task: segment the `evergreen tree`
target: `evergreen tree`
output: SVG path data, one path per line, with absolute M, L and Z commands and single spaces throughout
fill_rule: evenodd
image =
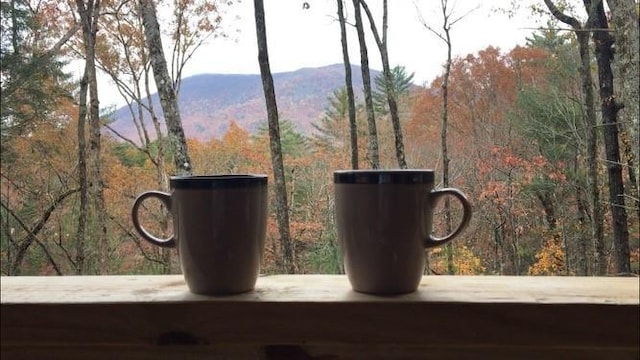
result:
M 408 74 L 404 66 L 396 66 L 391 69 L 392 81 L 392 90 L 394 98 L 398 101 L 400 100 L 402 96 L 407 94 L 411 87 L 414 76 L 414 73 Z M 374 108 L 379 114 L 388 115 L 389 113 L 388 103 L 385 84 L 385 80 L 383 74 L 380 74 L 374 78 L 375 90 L 373 94 Z
M 0 40 L 0 92 L 1 96 L 0 119 L 1 141 L 3 150 L 6 142 L 14 136 L 24 134 L 39 122 L 46 121 L 48 115 L 53 109 L 60 97 L 69 95 L 67 81 L 70 77 L 61 70 L 65 63 L 50 49 L 42 49 L 40 44 L 34 42 L 34 33 L 38 31 L 39 25 L 35 19 L 35 15 L 24 0 L 0 1 L 0 21 L 1 25 Z

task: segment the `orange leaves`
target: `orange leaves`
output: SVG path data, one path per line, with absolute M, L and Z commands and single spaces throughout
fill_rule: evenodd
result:
M 503 157 L 502 162 L 505 166 L 510 167 L 512 168 L 517 167 L 522 165 L 522 162 L 520 158 L 511 154 L 508 154 Z
M 490 151 L 491 157 L 487 159 L 479 159 L 477 162 L 478 169 L 482 177 L 491 176 L 498 179 L 503 179 L 507 176 L 511 181 L 516 181 L 523 185 L 531 184 L 534 180 L 543 178 L 548 180 L 560 182 L 566 181 L 565 170 L 565 164 L 561 162 L 552 163 L 542 155 L 524 156 L 514 153 L 514 148 L 503 147 L 494 145 Z M 494 175 L 490 175 L 493 171 Z
M 206 0 L 180 0 L 173 3 L 170 33 L 174 41 L 182 47 L 180 50 L 185 56 L 194 51 L 211 35 L 216 36 L 226 36 L 221 30 L 221 26 L 225 9 L 234 3 L 231 1 Z
M 553 239 L 545 242 L 544 247 L 535 255 L 536 261 L 529 269 L 529 275 L 565 275 L 566 263 L 564 250 L 561 245 L 560 241 Z
M 479 275 L 485 273 L 486 269 L 483 265 L 481 259 L 470 249 L 465 245 L 459 245 L 454 243 L 453 248 L 453 260 L 455 272 L 456 275 Z M 431 253 L 429 265 L 431 270 L 435 271 L 438 274 L 447 274 L 447 268 L 446 261 L 443 248 L 435 248 Z
M 540 155 L 537 155 L 536 157 L 535 155 L 531 161 L 532 165 L 538 168 L 542 168 L 546 166 L 548 163 L 547 159 Z
M 498 201 L 502 197 L 507 197 L 503 195 L 507 192 L 507 186 L 504 182 L 500 181 L 490 180 L 483 188 L 479 195 L 480 199 L 488 199 L 492 201 Z
M 224 135 L 222 139 L 223 145 L 227 148 L 241 148 L 245 146 L 250 141 L 249 133 L 245 130 L 238 126 L 235 121 L 230 121 L 229 127 L 227 131 Z
M 316 219 L 312 219 L 313 221 L 308 220 L 306 221 L 291 221 L 290 226 L 291 236 L 294 241 L 308 244 L 312 244 L 316 242 L 320 237 L 324 229 L 324 224 L 320 223 Z
M 251 137 L 247 131 L 238 126 L 235 121 L 231 121 L 228 130 L 220 140 L 216 139 L 212 139 L 205 143 L 195 140 L 189 140 L 190 155 L 195 169 L 202 174 L 243 172 L 256 173 L 270 173 L 270 162 L 268 145 Z

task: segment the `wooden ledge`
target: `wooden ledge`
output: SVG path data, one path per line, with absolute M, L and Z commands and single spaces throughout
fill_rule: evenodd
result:
M 378 297 L 353 292 L 345 276 L 319 275 L 282 275 L 260 277 L 255 291 L 239 295 L 218 297 L 189 294 L 181 275 L 157 276 L 1 277 L 1 358 L 131 358 L 135 359 L 190 358 L 334 359 L 457 358 L 586 358 L 639 359 L 640 307 L 638 278 L 450 276 L 425 276 L 418 292 L 400 296 Z
M 251 301 L 256 302 L 423 302 L 553 304 L 605 304 L 638 305 L 639 278 L 608 277 L 527 277 L 491 276 L 424 276 L 418 292 L 396 296 L 372 296 L 352 291 L 346 276 L 334 275 L 288 275 L 260 276 L 255 291 L 243 294 L 228 296 L 205 296 L 193 294 L 188 291 L 182 275 L 152 276 L 75 276 L 53 277 L 1 277 L 0 297 L 2 305 L 17 304 L 64 304 L 145 303 L 176 303 L 200 301 L 219 302 Z

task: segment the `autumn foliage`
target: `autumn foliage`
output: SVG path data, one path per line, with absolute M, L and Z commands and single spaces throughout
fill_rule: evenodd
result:
M 530 45 L 505 52 L 493 47 L 453 60 L 449 88 L 451 103 L 449 118 L 450 185 L 465 191 L 473 205 L 474 217 L 469 228 L 453 245 L 455 274 L 574 275 L 586 268 L 586 274 L 593 274 L 593 254 L 588 210 L 578 190 L 585 185 L 583 157 L 579 142 L 552 142 L 544 127 L 531 132 L 531 95 L 576 87 L 571 78 L 565 78 L 561 84 L 554 83 L 554 69 L 548 65 L 553 58 L 547 49 Z M 1 174 L 2 212 L 2 274 L 74 274 L 75 233 L 78 199 L 77 151 L 75 118 L 77 109 L 71 101 L 58 103 L 57 111 L 29 131 L 3 145 Z M 297 132 L 294 118 L 281 124 L 295 267 L 298 273 L 343 272 L 333 216 L 332 171 L 350 167 L 348 118 L 334 115 L 317 121 L 319 131 L 309 137 Z M 174 254 L 168 255 L 140 240 L 133 230 L 130 219 L 131 204 L 138 193 L 159 187 L 154 144 L 147 144 L 147 154 L 105 130 L 102 153 L 109 236 L 107 267 L 97 258 L 96 245 L 88 238 L 88 273 L 120 274 L 174 272 L 180 271 Z M 250 133 L 232 121 L 223 137 L 205 141 L 188 139 L 189 154 L 196 174 L 263 173 L 272 177 L 267 133 L 263 132 Z M 401 109 L 407 162 L 411 168 L 433 168 L 438 175 L 440 143 L 441 79 L 437 77 L 432 83 L 413 90 Z M 263 272 L 280 272 L 282 263 L 275 214 L 270 214 Z M 383 117 L 378 125 L 382 167 L 395 167 L 392 125 Z M 171 228 L 160 206 L 150 205 L 146 216 L 154 230 L 168 235 Z M 429 253 L 429 273 L 447 273 L 442 248 Z M 632 264 L 638 270 L 638 217 L 631 212 Z M 358 118 L 360 156 L 366 153 L 366 115 L 359 109 Z M 442 233 L 441 213 L 436 212 L 436 232 Z M 611 244 L 610 224 L 606 224 L 606 243 Z M 169 154 L 164 160 L 168 173 L 172 167 Z M 454 222 L 460 211 L 454 208 Z

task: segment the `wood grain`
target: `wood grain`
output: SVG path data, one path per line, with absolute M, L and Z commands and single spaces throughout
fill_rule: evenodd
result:
M 194 295 L 188 292 L 181 275 L 165 276 L 1 277 L 1 358 L 111 358 L 115 354 L 123 354 L 127 358 L 225 358 L 414 359 L 432 357 L 461 359 L 483 357 L 502 358 L 539 358 L 543 357 L 639 359 L 640 351 L 638 345 L 640 323 L 638 278 L 427 276 L 416 293 L 399 296 L 381 297 L 352 292 L 345 276 L 315 275 L 285 275 L 260 277 L 255 291 L 240 295 L 220 297 Z

